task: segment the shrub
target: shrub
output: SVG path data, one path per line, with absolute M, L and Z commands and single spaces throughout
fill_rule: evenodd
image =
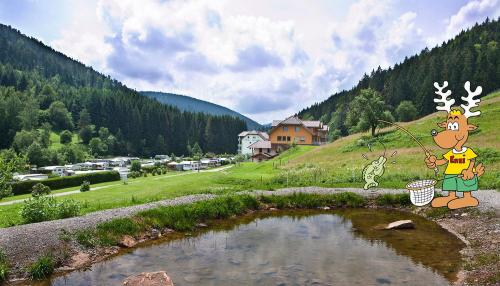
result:
M 29 275 L 32 280 L 39 280 L 44 279 L 48 277 L 53 273 L 54 269 L 54 260 L 52 256 L 50 255 L 45 255 L 41 257 L 35 262 L 29 266 L 28 271 Z
M 140 172 L 132 171 L 126 176 L 129 178 L 137 178 L 141 176 L 141 173 Z
M 148 173 L 144 172 L 143 177 L 148 177 Z
M 131 172 L 140 172 L 141 170 L 141 165 L 140 161 L 136 160 L 134 160 L 133 162 L 132 160 L 131 167 Z
M 113 181 L 117 181 L 121 180 L 120 175 L 117 171 L 106 171 L 104 172 L 100 172 L 78 175 L 62 177 L 53 178 L 45 180 L 39 181 L 24 181 L 16 182 L 12 184 L 12 190 L 14 195 L 26 194 L 30 192 L 33 186 L 38 183 L 41 183 L 49 187 L 53 190 L 61 189 L 64 188 L 80 186 L 84 181 L 88 181 L 89 183 L 94 184 Z
M 90 182 L 86 181 L 85 181 L 81 184 L 80 188 L 80 192 L 85 192 L 90 191 Z
M 8 271 L 9 273 L 9 268 L 7 258 L 5 254 L 1 249 L 0 251 L 0 282 L 1 282 L 7 279 Z
M 42 196 L 31 198 L 25 201 L 21 209 L 20 213 L 24 223 L 33 223 L 51 220 L 71 217 L 78 216 L 80 212 L 81 206 L 77 201 L 70 199 L 60 200 L 62 201 L 58 202 L 52 197 Z
M 60 133 L 60 143 L 63 144 L 67 144 L 72 142 L 72 135 L 71 131 L 67 130 L 65 130 Z
M 35 197 L 41 196 L 43 195 L 47 195 L 51 193 L 51 191 L 50 187 L 46 186 L 45 185 L 41 183 L 38 183 L 32 187 L 32 196 Z
M 61 201 L 57 204 L 56 211 L 56 219 L 60 219 L 78 216 L 80 213 L 81 207 L 80 203 L 72 199 L 66 199 Z
M 54 217 L 53 213 L 55 209 L 56 203 L 55 199 L 51 197 L 37 196 L 38 197 L 31 198 L 25 201 L 22 207 L 21 212 L 21 216 L 24 223 L 33 223 L 45 221 L 50 220 Z

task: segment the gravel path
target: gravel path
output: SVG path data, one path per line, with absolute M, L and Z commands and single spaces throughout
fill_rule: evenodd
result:
M 137 212 L 161 206 L 168 206 L 191 203 L 198 201 L 212 199 L 216 195 L 204 194 L 192 195 L 140 205 L 95 212 L 79 217 L 65 219 L 18 226 L 0 229 L 0 246 L 12 260 L 25 264 L 50 249 L 57 249 L 60 244 L 59 235 L 62 229 L 72 232 L 80 229 L 84 229 L 95 226 L 99 223 L 116 218 L 127 217 L 131 216 Z M 296 192 L 326 194 L 336 193 L 349 191 L 358 193 L 365 196 L 371 196 L 384 193 L 403 193 L 407 190 L 380 189 L 374 190 L 366 190 L 351 188 L 336 188 L 304 187 L 302 188 L 287 188 L 274 191 L 261 191 L 249 192 L 256 194 L 267 194 L 286 195 Z M 480 201 L 480 210 L 493 210 L 497 212 L 500 210 L 500 192 L 493 190 L 481 190 L 474 194 Z
M 59 238 L 61 230 L 65 230 L 71 232 L 82 229 L 93 227 L 102 222 L 117 218 L 128 217 L 138 212 L 145 210 L 162 206 L 170 206 L 182 204 L 192 203 L 197 201 L 211 199 L 214 195 L 203 194 L 180 197 L 173 199 L 140 205 L 94 212 L 83 216 L 59 220 L 23 225 L 7 228 L 0 229 L 0 248 L 4 250 L 11 261 L 25 265 L 27 261 L 31 261 L 51 249 L 58 249 L 61 243 Z

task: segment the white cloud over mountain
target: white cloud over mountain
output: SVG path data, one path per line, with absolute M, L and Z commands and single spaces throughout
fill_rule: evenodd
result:
M 51 43 L 55 48 L 124 82 L 130 87 L 140 90 L 155 90 L 185 94 L 233 108 L 263 123 L 295 113 L 305 106 L 324 99 L 334 92 L 352 87 L 363 74 L 379 66 L 388 67 L 421 50 L 429 43 L 448 38 L 461 29 L 492 15 L 498 15 L 498 5 L 496 0 L 473 1 L 441 18 L 441 32 L 424 31 L 420 26 L 419 17 L 425 17 L 417 7 L 402 7 L 399 0 L 363 0 L 339 5 L 340 12 L 328 1 L 311 3 L 317 16 L 307 14 L 307 6 L 296 1 L 274 3 L 260 0 L 251 3 L 243 1 L 143 1 L 101 0 L 95 5 L 84 5 L 78 12 L 78 16 L 60 33 L 60 37 Z M 265 12 L 276 8 L 276 13 Z

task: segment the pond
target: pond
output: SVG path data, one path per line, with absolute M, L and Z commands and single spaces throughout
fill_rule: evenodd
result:
M 120 285 L 126 277 L 143 272 L 166 271 L 171 276 L 176 286 L 189 285 L 387 285 L 445 285 L 455 280 L 461 261 L 459 250 L 465 245 L 435 223 L 412 214 L 391 210 L 347 209 L 332 211 L 286 211 L 260 212 L 235 219 L 214 222 L 205 230 L 180 237 L 156 242 L 121 254 L 83 271 L 75 271 L 42 283 L 46 285 Z M 381 230 L 377 226 L 401 219 L 412 219 L 417 227 L 413 230 Z

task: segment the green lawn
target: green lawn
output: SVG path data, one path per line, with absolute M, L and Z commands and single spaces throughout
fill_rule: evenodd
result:
M 60 143 L 60 136 L 59 134 L 52 131 L 50 133 L 50 143 L 49 148 L 55 150 L 56 150 L 62 147 L 64 145 Z M 73 132 L 72 141 L 71 143 L 75 144 L 79 143 L 79 139 L 77 134 Z
M 91 185 L 92 188 L 101 187 L 100 189 L 58 197 L 57 200 L 72 198 L 79 201 L 83 204 L 82 214 L 101 210 L 134 205 L 198 193 L 212 193 L 221 194 L 250 189 L 269 189 L 271 180 L 280 172 L 279 165 L 285 165 L 288 161 L 309 151 L 316 147 L 308 146 L 302 146 L 288 151 L 273 160 L 261 163 L 245 162 L 219 172 L 173 172 L 160 176 L 151 176 L 134 179 L 129 179 L 127 186 L 118 181 Z M 21 223 L 20 210 L 23 203 L 17 203 L 12 205 L 0 206 L 0 228 Z M 1 202 L 28 198 L 32 195 L 21 195 L 2 199 Z M 56 190 L 52 193 L 58 193 L 78 190 L 78 187 Z

